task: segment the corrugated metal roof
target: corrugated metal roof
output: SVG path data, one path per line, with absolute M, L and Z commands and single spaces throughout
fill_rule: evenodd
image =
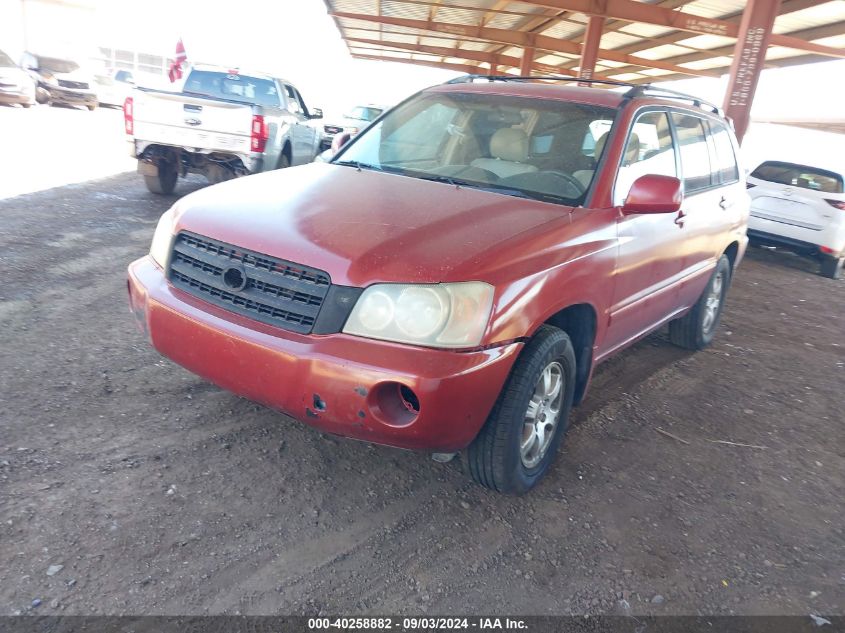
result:
M 456 70 L 487 73 L 494 64 L 500 73 L 516 73 L 525 48 L 534 46 L 534 72 L 576 73 L 580 62 L 580 51 L 590 16 L 564 8 L 570 6 L 585 9 L 583 3 L 554 0 L 323 0 L 353 55 L 428 64 Z M 678 30 L 658 19 L 635 22 L 609 17 L 605 20 L 595 74 L 623 81 L 644 82 L 657 78 L 676 79 L 691 75 L 717 76 L 728 72 L 736 39 L 713 33 Z M 845 57 L 845 0 L 783 0 L 773 32 L 805 42 L 826 46 Z M 728 25 L 717 27 L 722 33 L 735 32 L 746 4 L 745 0 L 623 0 L 630 5 L 655 5 L 654 11 L 669 10 L 702 18 L 700 28 L 706 30 L 712 18 Z M 790 65 L 830 59 L 833 51 L 784 46 L 793 42 L 777 41 L 767 51 L 766 66 Z M 362 46 L 356 39 L 376 41 Z

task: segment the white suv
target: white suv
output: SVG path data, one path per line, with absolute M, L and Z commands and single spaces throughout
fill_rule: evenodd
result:
M 822 276 L 839 279 L 845 262 L 845 192 L 842 174 L 825 169 L 778 161 L 764 161 L 747 177 L 747 184 L 752 201 L 747 233 L 752 242 L 788 247 L 801 253 L 820 257 Z

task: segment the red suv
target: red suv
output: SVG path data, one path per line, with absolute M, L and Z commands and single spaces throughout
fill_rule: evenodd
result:
M 157 351 L 219 386 L 277 409 L 322 431 L 403 448 L 450 453 L 464 450 L 475 481 L 499 491 L 520 493 L 532 488 L 548 470 L 568 426 L 569 409 L 584 398 L 595 365 L 668 322 L 673 342 L 695 350 L 712 341 L 734 270 L 745 252 L 749 202 L 733 133 L 718 109 L 690 96 L 638 85 L 603 89 L 501 78 L 468 77 L 422 91 L 380 117 L 328 162 L 232 180 L 185 196 L 160 218 L 149 254 L 129 267 L 130 307 Z

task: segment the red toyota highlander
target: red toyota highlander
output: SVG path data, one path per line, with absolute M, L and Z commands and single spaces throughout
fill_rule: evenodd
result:
M 178 201 L 158 222 L 150 253 L 129 266 L 130 306 L 155 349 L 221 387 L 274 408 L 326 432 L 398 447 L 444 453 L 463 451 L 474 480 L 498 491 L 520 493 L 532 488 L 549 469 L 567 428 L 570 408 L 584 398 L 595 365 L 668 322 L 671 341 L 698 350 L 713 340 L 733 272 L 744 254 L 749 205 L 735 137 L 719 109 L 692 97 L 648 86 L 614 86 L 610 89 L 502 78 L 468 77 L 422 91 L 380 117 L 330 161 L 232 180 L 197 192 Z

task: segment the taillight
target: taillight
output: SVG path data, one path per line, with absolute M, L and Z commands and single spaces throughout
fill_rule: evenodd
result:
M 825 199 L 826 202 L 830 205 L 836 208 L 841 210 L 845 210 L 845 201 L 835 200 L 829 199 Z
M 822 246 L 819 247 L 820 252 L 824 253 L 825 254 L 831 254 L 831 255 L 835 253 L 834 249 L 828 247 Z
M 254 152 L 263 152 L 265 149 L 267 141 L 269 137 L 269 131 L 268 126 L 263 115 L 253 115 L 251 133 L 251 150 Z
M 132 96 L 126 98 L 123 106 L 125 127 L 125 133 L 131 136 L 134 132 L 134 114 L 133 110 L 134 104 Z

